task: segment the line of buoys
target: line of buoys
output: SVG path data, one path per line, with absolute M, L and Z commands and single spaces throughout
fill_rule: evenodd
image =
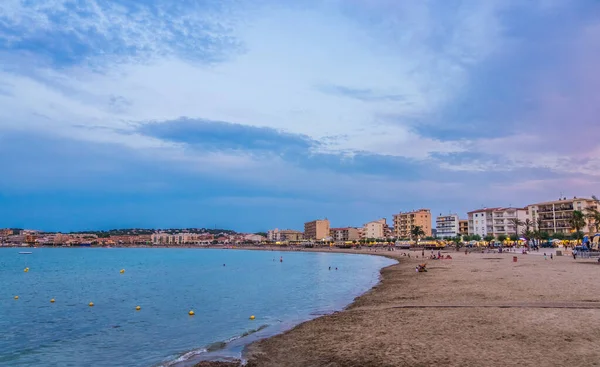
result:
M 255 320 L 255 316 L 253 315 L 251 315 L 250 318 L 250 320 Z
M 94 305 L 93 301 L 92 303 L 91 301 L 88 305 L 88 306 L 93 307 Z
M 55 299 L 54 298 L 50 300 L 50 303 L 55 303 Z
M 20 299 L 19 298 L 18 294 L 17 296 L 14 296 L 15 301 L 16 300 Z
M 196 313 L 192 310 L 191 309 L 188 313 L 189 316 L 194 316 L 195 314 Z
M 141 308 L 138 304 L 138 306 L 136 306 L 136 309 L 135 307 L 136 311 L 142 310 L 141 309 Z

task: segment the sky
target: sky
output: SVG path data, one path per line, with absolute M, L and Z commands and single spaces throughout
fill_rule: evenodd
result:
M 328 217 L 333 227 L 358 226 L 372 220 L 419 208 L 431 208 L 433 216 L 496 206 L 520 206 L 564 197 L 600 195 L 600 3 L 596 0 L 321 0 L 139 0 L 1 0 L 0 9 L 0 226 L 64 231 L 120 228 L 219 227 L 251 232 L 279 228 L 303 229 L 303 222 Z

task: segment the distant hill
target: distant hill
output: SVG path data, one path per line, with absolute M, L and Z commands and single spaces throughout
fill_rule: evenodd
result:
M 182 228 L 160 229 L 153 229 L 134 228 L 130 229 L 113 229 L 105 231 L 90 231 L 70 232 L 70 234 L 95 234 L 100 238 L 104 238 L 112 236 L 141 235 L 149 235 L 156 232 L 162 232 L 172 234 L 184 232 L 198 234 L 206 233 L 215 235 L 218 234 L 236 234 L 237 232 L 233 230 L 223 229 L 195 228 Z

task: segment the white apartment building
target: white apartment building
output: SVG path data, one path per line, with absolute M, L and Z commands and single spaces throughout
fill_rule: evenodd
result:
M 449 238 L 456 237 L 460 233 L 459 226 L 460 217 L 456 214 L 442 215 L 440 213 L 440 216 L 436 217 L 436 236 L 439 238 Z
M 281 231 L 277 228 L 273 229 L 275 230 L 269 230 L 267 233 L 267 240 L 275 242 L 277 241 L 281 241 Z
M 479 235 L 483 237 L 490 235 L 496 236 L 501 235 L 505 235 L 509 236 L 515 234 L 520 235 L 524 226 L 515 226 L 514 221 L 517 219 L 522 222 L 528 218 L 527 209 L 523 208 L 511 208 L 486 208 L 474 211 L 468 213 L 468 228 L 469 235 Z
M 199 244 L 208 241 L 202 240 L 202 236 L 198 234 L 188 233 L 178 233 L 174 234 L 164 233 L 155 233 L 151 235 L 151 240 L 152 244 L 157 245 L 170 245 L 193 244 Z
M 387 219 L 383 218 L 378 220 L 369 222 L 363 225 L 362 238 L 368 238 L 379 239 L 386 238 L 386 233 L 387 225 L 386 220 Z

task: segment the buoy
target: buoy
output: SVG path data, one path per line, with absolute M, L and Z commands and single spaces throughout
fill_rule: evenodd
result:
M 14 299 L 17 300 L 19 299 L 19 296 L 14 296 Z
M 89 304 L 90 307 L 93 307 L 94 305 L 93 301 L 92 303 L 91 301 Z
M 141 308 L 140 306 L 136 306 L 136 308 L 134 308 L 138 311 L 142 309 Z
M 126 271 L 123 269 L 121 269 L 120 272 L 122 274 Z
M 24 272 L 28 272 L 29 270 L 29 269 L 27 266 L 24 270 Z
M 50 302 L 53 303 L 55 302 L 55 299 L 51 299 Z
M 255 317 L 253 314 L 251 317 L 250 315 L 250 320 L 254 320 L 255 318 Z
M 188 313 L 188 315 L 193 316 L 195 315 L 195 312 L 192 310 L 191 309 Z

